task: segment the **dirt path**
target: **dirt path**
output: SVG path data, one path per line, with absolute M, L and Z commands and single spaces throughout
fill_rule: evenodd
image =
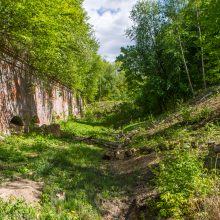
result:
M 141 220 L 139 219 L 148 220 L 153 220 L 154 217 L 149 211 L 146 204 L 148 200 L 154 199 L 158 197 L 158 193 L 154 190 L 151 183 L 153 176 L 150 167 L 155 166 L 158 162 L 158 155 L 154 152 L 147 155 L 141 155 L 137 154 L 131 155 L 127 157 L 123 154 L 122 158 L 114 156 L 120 151 L 127 152 L 128 150 L 125 144 L 120 144 L 116 147 L 114 149 L 109 146 L 106 150 L 108 153 L 108 155 L 113 155 L 113 158 L 108 158 L 107 169 L 115 175 L 130 175 L 135 172 L 137 172 L 140 174 L 136 180 L 136 185 L 132 189 L 126 196 L 119 198 L 114 198 L 105 200 L 100 198 L 99 205 L 103 213 L 103 219 L 108 220 Z M 124 184 L 126 185 L 126 181 Z M 110 152 L 113 151 L 113 153 Z

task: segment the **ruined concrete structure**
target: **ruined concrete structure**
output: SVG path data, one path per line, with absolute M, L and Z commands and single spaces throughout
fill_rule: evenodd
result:
M 71 115 L 75 116 L 80 115 L 82 103 L 80 99 L 75 96 L 68 88 L 54 81 L 42 82 L 24 61 L 14 58 L 12 54 L 5 52 L 0 53 L 0 133 L 10 133 L 10 125 L 12 121 L 20 119 L 26 129 L 33 123 L 40 126 L 44 124 L 49 125 L 55 120 L 66 120 Z

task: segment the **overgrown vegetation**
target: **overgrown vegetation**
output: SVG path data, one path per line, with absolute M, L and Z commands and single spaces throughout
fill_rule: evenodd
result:
M 117 102 L 113 101 L 115 102 L 99 102 L 93 103 L 89 105 L 85 108 L 84 120 L 87 122 L 94 123 L 98 123 L 106 126 L 110 126 L 116 129 L 121 128 L 126 125 L 130 123 L 132 123 L 133 119 L 135 122 L 139 117 L 143 117 L 143 113 L 140 108 L 137 107 L 134 103 L 130 102 Z
M 9 220 L 13 220 L 34 219 L 60 219 L 65 220 L 63 219 L 74 220 L 78 220 L 79 218 L 77 213 L 73 210 L 69 210 L 61 211 L 57 214 L 56 208 L 48 203 L 43 202 L 41 207 L 34 207 L 27 204 L 24 201 L 20 200 L 15 200 L 11 199 L 10 201 L 6 202 L 4 202 L 0 200 L 0 215 L 1 219 Z
M 44 181 L 44 188 L 40 207 L 34 209 L 21 202 L 1 203 L 0 215 L 4 218 L 24 218 L 30 216 L 37 219 L 78 219 L 101 219 L 103 213 L 100 201 L 110 201 L 114 198 L 121 199 L 133 193 L 137 183 L 145 181 L 146 186 L 150 186 L 157 190 L 160 196 L 147 203 L 149 209 L 155 217 L 172 217 L 176 219 L 192 218 L 197 219 L 206 219 L 210 212 L 217 213 L 219 186 L 218 170 L 220 166 L 219 162 L 214 155 L 210 154 L 207 143 L 211 140 L 220 143 L 220 134 L 219 119 L 207 123 L 203 126 L 196 129 L 192 129 L 194 125 L 208 119 L 220 107 L 214 103 L 220 103 L 218 94 L 198 105 L 179 104 L 179 111 L 158 117 L 149 116 L 145 121 L 130 121 L 117 130 L 113 128 L 117 126 L 118 118 L 112 120 L 110 124 L 105 124 L 105 119 L 111 118 L 114 112 L 110 107 L 114 109 L 115 104 L 111 102 L 98 103 L 103 107 L 94 110 L 94 106 L 86 117 L 76 121 L 71 120 L 61 124 L 63 134 L 59 138 L 49 135 L 32 133 L 28 135 L 7 137 L 0 145 L 0 164 L 1 170 L 0 177 L 1 183 L 9 179 L 13 180 L 19 177 L 35 180 Z M 126 144 L 125 148 L 136 148 L 139 153 L 137 158 L 132 159 L 122 159 L 122 162 L 118 161 L 107 162 L 103 160 L 106 150 L 105 145 L 88 144 L 90 139 L 95 139 L 110 142 L 118 141 Z M 134 166 L 136 171 L 123 174 L 119 169 L 126 170 L 126 166 Z M 59 201 L 55 194 L 60 192 L 65 192 L 66 196 L 65 201 Z M 154 171 L 153 182 L 148 180 L 150 169 Z M 117 166 L 119 173 L 112 171 L 109 166 Z M 147 162 L 148 155 L 151 159 L 154 154 L 158 155 L 153 161 Z M 148 164 L 143 170 L 143 162 Z M 137 163 L 138 158 L 144 161 Z
M 157 204 L 157 208 L 159 209 L 159 216 L 163 217 L 167 217 L 171 216 L 177 219 L 182 218 L 186 215 L 189 215 L 191 207 L 190 208 L 189 204 L 194 205 L 197 199 L 201 199 L 207 196 L 211 193 L 211 180 L 208 174 L 206 169 L 204 169 L 204 162 L 202 157 L 197 152 L 193 152 L 188 148 L 182 149 L 180 148 L 171 153 L 166 154 L 164 159 L 160 165 L 159 173 L 156 173 L 157 177 L 156 182 L 158 189 L 161 193 L 160 200 Z

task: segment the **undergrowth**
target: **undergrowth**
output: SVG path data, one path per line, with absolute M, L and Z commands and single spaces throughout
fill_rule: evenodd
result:
M 180 148 L 165 154 L 164 158 L 160 164 L 159 169 L 155 171 L 156 175 L 156 180 L 157 188 L 160 193 L 160 200 L 156 204 L 157 209 L 158 207 L 160 217 L 174 217 L 174 219 L 184 219 L 184 217 L 190 215 L 191 207 L 197 201 L 205 198 L 209 195 L 211 195 L 212 184 L 215 182 L 211 175 L 208 175 L 208 170 L 204 168 L 204 161 L 201 153 L 197 151 L 193 151 L 188 148 Z

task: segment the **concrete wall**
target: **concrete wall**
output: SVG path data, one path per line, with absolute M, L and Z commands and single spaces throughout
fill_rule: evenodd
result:
M 70 90 L 56 82 L 49 82 L 45 83 L 38 79 L 32 71 L 30 71 L 30 67 L 20 60 L 20 61 L 5 53 L 0 53 L 0 133 L 9 133 L 10 121 L 14 116 L 18 116 L 23 119 L 25 129 L 27 129 L 33 119 L 38 119 L 39 126 L 45 124 L 51 124 L 54 119 L 61 120 L 66 120 L 71 115 L 80 115 L 82 104 L 81 100 L 76 98 Z

